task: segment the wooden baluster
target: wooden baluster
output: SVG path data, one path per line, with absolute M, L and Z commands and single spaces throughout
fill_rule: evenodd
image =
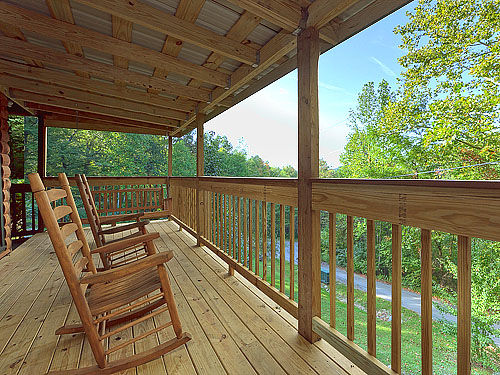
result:
M 336 323 L 336 213 L 329 213 L 329 278 L 330 300 L 330 326 L 335 329 Z
M 431 230 L 422 229 L 421 232 L 421 352 L 422 374 L 427 375 L 432 375 L 432 258 L 431 235 Z
M 271 239 L 271 285 L 276 288 L 275 274 L 276 270 L 275 269 L 276 247 L 276 242 L 275 235 L 276 231 L 275 216 L 275 203 L 271 203 L 270 205 L 271 227 L 271 231 L 270 235 Z
M 238 256 L 237 254 L 238 261 L 241 265 L 242 260 L 241 259 L 241 201 L 239 197 L 237 199 L 238 204 L 237 205 L 237 242 L 237 246 Z
M 234 258 L 234 213 L 233 196 L 229 196 L 228 198 L 229 200 L 228 219 L 228 225 L 230 226 L 229 231 L 229 241 L 228 252 L 231 257 Z M 232 221 L 232 226 L 231 224 Z
M 373 356 L 376 356 L 376 291 L 375 244 L 375 235 L 374 220 L 367 220 L 367 341 L 368 353 Z
M 224 193 L 222 196 L 222 214 L 223 212 L 222 219 L 222 251 L 225 252 L 226 252 L 226 216 L 227 215 L 226 210 L 226 196 Z
M 253 265 L 253 240 L 252 236 L 253 232 L 253 200 L 249 198 L 249 205 L 248 209 L 249 213 L 249 228 L 248 233 L 249 237 L 248 241 L 249 247 L 249 262 L 248 267 L 249 265 L 249 270 L 252 271 Z
M 255 219 L 256 223 L 255 228 L 255 274 L 259 276 L 260 260 L 260 243 L 259 245 L 260 239 L 260 228 L 259 230 L 260 222 L 260 213 L 259 206 L 260 206 L 258 201 L 256 201 L 255 204 L 255 212 L 256 210 Z
M 295 246 L 295 207 L 290 206 L 289 214 L 290 226 L 290 255 L 289 253 L 290 265 L 290 299 L 295 300 L 295 282 L 294 284 L 295 276 L 295 254 L 294 250 Z
M 397 224 L 393 224 L 392 227 L 392 316 L 391 321 L 392 325 L 391 338 L 391 369 L 399 374 L 401 373 L 401 275 L 402 271 L 401 256 L 401 252 L 402 234 L 401 225 Z
M 217 199 L 218 203 L 218 248 L 222 250 L 222 241 L 223 235 L 222 237 L 223 227 L 223 215 L 222 206 L 223 202 L 222 197 L 223 197 L 221 193 L 218 193 Z
M 285 206 L 282 204 L 280 204 L 280 292 L 285 293 Z
M 347 216 L 347 301 L 347 338 L 352 341 L 354 340 L 354 274 L 353 251 L 354 246 L 353 229 L 353 216 Z
M 231 209 L 232 217 L 232 255 L 233 259 L 236 259 L 236 228 L 235 226 L 236 222 L 235 218 L 236 208 L 236 197 L 232 196 L 231 198 L 232 206 L 232 211 Z
M 210 241 L 214 244 L 215 244 L 215 240 L 216 220 L 216 213 L 215 198 L 215 194 L 212 190 L 210 193 L 211 214 L 210 218 L 211 222 L 210 224 L 211 228 L 211 237 Z
M 248 268 L 247 247 L 247 201 L 244 197 L 242 201 L 243 205 L 243 252 L 244 266 Z
M 467 375 L 471 373 L 470 357 L 471 341 L 471 238 L 464 236 L 458 236 L 457 271 L 458 282 L 457 301 L 457 320 L 458 324 L 457 337 L 457 375 Z
M 267 202 L 263 201 L 262 202 L 262 250 L 263 260 L 262 264 L 263 272 L 263 279 L 267 281 Z

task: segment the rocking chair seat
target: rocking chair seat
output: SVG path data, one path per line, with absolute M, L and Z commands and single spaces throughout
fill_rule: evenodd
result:
M 93 284 L 89 291 L 87 299 L 92 315 L 96 316 L 110 310 L 121 307 L 138 299 L 156 290 L 161 288 L 161 284 L 160 279 L 155 266 L 137 273 L 129 275 L 109 283 L 105 283 Z

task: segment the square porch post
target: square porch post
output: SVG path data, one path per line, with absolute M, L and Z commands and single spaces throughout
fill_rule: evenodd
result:
M 312 184 L 310 179 L 319 177 L 319 117 L 318 92 L 319 31 L 315 28 L 310 27 L 305 29 L 298 35 L 297 52 L 298 78 L 298 221 L 299 225 L 298 230 L 299 251 L 298 262 L 298 332 L 310 342 L 318 341 L 319 337 L 312 329 L 312 317 L 321 315 L 320 286 L 320 211 L 313 210 L 312 199 Z

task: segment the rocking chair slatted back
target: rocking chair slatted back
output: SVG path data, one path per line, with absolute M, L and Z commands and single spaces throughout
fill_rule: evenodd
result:
M 94 199 L 87 180 L 85 175 L 81 175 L 77 174 L 75 176 L 80 193 L 83 203 L 85 211 L 87 215 L 88 222 L 92 232 L 94 238 L 96 242 L 96 246 L 101 247 L 104 243 L 103 236 L 98 235 L 102 228 L 100 220 L 95 204 Z
M 87 336 L 98 365 L 105 366 L 105 357 L 104 348 L 100 345 L 98 332 L 92 321 L 93 317 L 82 290 L 79 280 L 79 276 L 83 269 L 83 262 L 91 274 L 97 273 L 90 251 L 70 188 L 69 183 L 65 174 L 59 174 L 59 180 L 63 188 L 46 191 L 40 176 L 36 173 L 28 176 L 38 206 L 64 275 Z M 63 198 L 71 209 L 69 215 L 72 222 L 61 227 L 51 203 Z M 77 239 L 67 246 L 65 242 L 68 235 L 76 232 Z M 82 247 L 78 249 L 78 242 L 82 243 Z M 77 257 L 79 251 L 81 256 Z M 72 258 L 76 258 L 75 263 Z M 86 260 L 81 262 L 81 258 Z

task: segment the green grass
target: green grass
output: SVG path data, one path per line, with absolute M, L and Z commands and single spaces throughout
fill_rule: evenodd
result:
M 421 364 L 420 331 L 421 327 L 420 316 L 412 311 L 402 308 L 402 336 L 401 340 L 402 374 L 421 374 Z M 449 329 L 442 323 L 433 321 L 433 374 L 456 374 L 456 362 L 457 342 L 456 335 L 449 334 Z M 366 310 L 367 300 L 365 292 L 355 290 L 355 337 L 354 342 L 367 351 L 367 315 Z M 391 322 L 377 318 L 377 358 L 390 367 L 391 345 Z M 347 329 L 347 306 L 345 302 L 347 295 L 346 286 L 336 282 L 336 329 L 345 336 Z M 329 292 L 324 284 L 322 286 L 321 294 L 322 306 L 322 319 L 329 323 L 330 315 Z M 387 316 L 391 316 L 391 303 L 378 297 L 376 302 L 377 312 L 382 312 Z M 495 371 L 500 371 L 500 369 L 486 369 L 474 363 L 472 369 L 472 374 L 491 374 Z M 285 294 L 289 295 L 290 285 L 290 263 L 285 260 Z M 276 258 L 275 279 L 278 290 L 280 283 L 279 258 Z M 271 259 L 267 258 L 267 281 L 271 283 Z M 295 266 L 295 286 L 294 295 L 297 302 L 297 266 Z M 263 272 L 263 263 L 260 259 L 259 266 L 259 273 L 262 278 Z M 255 259 L 252 259 L 252 269 L 255 270 Z

